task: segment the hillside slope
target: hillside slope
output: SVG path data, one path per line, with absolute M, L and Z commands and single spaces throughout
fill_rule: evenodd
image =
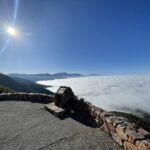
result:
M 47 90 L 42 86 L 37 84 L 30 81 L 19 78 L 11 78 L 5 75 L 0 73 L 0 86 L 8 87 L 9 88 L 17 92 L 21 92 L 36 93 L 40 93 L 51 94 L 53 93 Z
M 0 93 L 14 93 L 15 91 L 7 87 L 0 85 Z

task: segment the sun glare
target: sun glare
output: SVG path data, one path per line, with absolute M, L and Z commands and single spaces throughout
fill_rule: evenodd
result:
M 7 28 L 7 33 L 10 35 L 15 37 L 17 33 L 15 29 L 16 28 L 10 27 Z

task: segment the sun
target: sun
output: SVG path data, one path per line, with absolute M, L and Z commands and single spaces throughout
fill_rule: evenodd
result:
M 7 28 L 7 33 L 12 36 L 15 37 L 17 34 L 16 30 L 14 29 L 16 28 L 10 27 Z

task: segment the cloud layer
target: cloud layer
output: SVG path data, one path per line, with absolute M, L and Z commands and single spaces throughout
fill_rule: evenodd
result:
M 40 81 L 37 83 L 46 85 L 50 85 L 54 86 L 52 87 L 47 88 L 55 93 L 59 87 L 59 86 L 63 85 L 64 86 L 69 86 L 72 88 L 76 95 L 77 95 L 81 98 L 82 97 L 86 100 L 93 103 L 95 105 L 107 110 L 116 110 L 123 111 L 122 108 L 137 109 L 139 109 L 147 112 L 150 113 L 150 76 L 146 75 L 139 76 L 133 75 L 125 75 L 119 76 L 115 75 L 117 76 L 106 76 L 86 77 L 77 78 L 63 79 L 56 80 Z

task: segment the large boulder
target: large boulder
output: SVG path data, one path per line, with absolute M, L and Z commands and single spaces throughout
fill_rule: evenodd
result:
M 58 89 L 58 90 L 55 95 L 55 105 L 60 107 L 63 108 L 68 109 L 73 107 L 71 106 L 73 106 L 76 99 L 76 97 L 73 92 L 71 88 L 70 87 L 62 86 Z

